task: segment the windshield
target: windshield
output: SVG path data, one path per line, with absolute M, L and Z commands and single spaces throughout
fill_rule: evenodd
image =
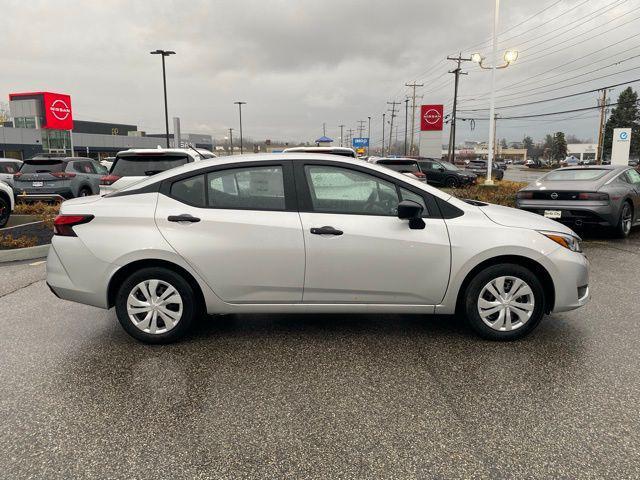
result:
M 587 181 L 599 179 L 611 170 L 599 169 L 568 169 L 566 170 L 558 170 L 550 173 L 545 177 L 543 177 L 544 180 L 555 181 Z
M 41 160 L 35 161 L 31 160 L 27 160 L 22 166 L 20 170 L 21 173 L 38 173 L 57 172 L 61 172 L 65 170 L 66 164 L 59 160 Z
M 377 163 L 393 170 L 401 173 L 408 172 L 419 172 L 420 170 L 418 164 L 414 162 L 387 162 L 381 162 Z
M 456 171 L 461 170 L 456 166 L 448 162 L 443 162 L 440 162 L 443 167 L 444 165 L 445 169 L 452 171 Z
M 128 155 L 116 158 L 110 172 L 111 175 L 115 175 L 120 177 L 127 176 L 150 176 L 188 163 L 188 157 L 185 155 Z

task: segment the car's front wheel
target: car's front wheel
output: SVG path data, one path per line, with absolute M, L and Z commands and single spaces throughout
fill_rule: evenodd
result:
M 523 337 L 532 331 L 541 321 L 545 308 L 544 290 L 541 283 L 535 274 L 525 267 L 515 264 L 500 264 L 488 267 L 477 274 L 471 281 L 466 289 L 464 306 L 467 320 L 472 329 L 484 338 L 495 340 L 511 340 Z
M 459 186 L 459 182 L 457 178 L 453 177 L 448 177 L 445 181 L 445 186 L 449 188 L 456 188 Z
M 159 267 L 155 268 L 144 268 L 130 275 L 122 284 L 117 294 L 115 303 L 117 317 L 125 331 L 138 340 L 146 343 L 157 344 L 171 343 L 183 337 L 191 325 L 197 310 L 196 305 L 197 299 L 190 284 L 179 274 L 169 269 Z

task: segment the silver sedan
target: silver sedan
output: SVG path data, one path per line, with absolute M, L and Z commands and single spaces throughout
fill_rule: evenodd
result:
M 613 227 L 618 236 L 625 237 L 629 235 L 632 227 L 640 224 L 640 173 L 632 168 L 625 166 L 599 165 L 588 167 L 574 167 L 558 169 L 548 173 L 517 193 L 517 208 L 539 214 L 570 226 L 578 228 L 589 225 Z

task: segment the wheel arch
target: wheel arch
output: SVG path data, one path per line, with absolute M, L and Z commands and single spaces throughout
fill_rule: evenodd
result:
M 547 314 L 553 310 L 555 303 L 555 286 L 552 277 L 545 267 L 538 262 L 530 258 L 517 255 L 503 255 L 487 259 L 481 262 L 468 272 L 458 291 L 456 303 L 456 310 L 458 313 L 463 304 L 466 291 L 469 284 L 478 273 L 488 267 L 500 264 L 514 264 L 519 265 L 528 269 L 541 278 L 541 281 L 544 292 L 545 300 L 544 310 Z
M 115 299 L 119 287 L 126 278 L 134 272 L 144 268 L 157 267 L 165 268 L 174 272 L 182 276 L 189 284 L 193 290 L 195 295 L 198 300 L 198 306 L 201 310 L 206 311 L 206 301 L 200 285 L 192 274 L 182 267 L 170 261 L 159 259 L 142 259 L 131 262 L 117 270 L 112 276 L 109 281 L 107 291 L 107 308 L 112 308 L 115 304 Z

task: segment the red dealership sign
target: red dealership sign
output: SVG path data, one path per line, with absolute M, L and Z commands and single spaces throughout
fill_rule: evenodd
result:
M 27 93 L 16 93 L 10 94 L 10 100 L 14 101 L 24 99 L 35 99 L 41 101 L 42 108 L 44 115 L 44 123 L 41 127 L 48 129 L 69 130 L 73 130 L 73 117 L 72 112 L 71 99 L 69 95 L 49 92 L 31 92 Z
M 442 103 L 437 105 L 421 105 L 421 119 L 420 121 L 421 125 L 421 131 L 442 131 L 443 127 L 443 107 Z

